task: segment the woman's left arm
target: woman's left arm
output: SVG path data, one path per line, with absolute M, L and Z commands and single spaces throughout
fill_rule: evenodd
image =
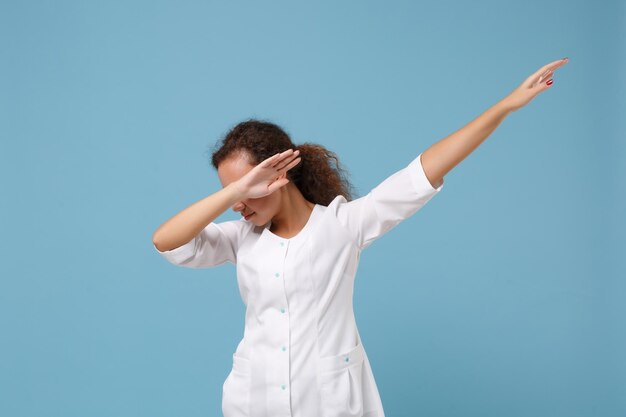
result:
M 479 146 L 509 114 L 524 106 L 540 93 L 549 88 L 552 83 L 552 76 L 555 70 L 568 62 L 568 58 L 552 62 L 542 67 L 529 77 L 507 96 L 488 109 L 465 126 L 430 146 L 421 154 L 421 161 L 425 174 L 433 187 L 437 187 L 442 181 L 443 177 Z

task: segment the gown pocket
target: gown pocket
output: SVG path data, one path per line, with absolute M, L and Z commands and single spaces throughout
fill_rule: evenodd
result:
M 222 401 L 222 412 L 224 417 L 248 417 L 250 414 L 250 397 L 251 371 L 250 360 L 246 358 L 233 354 L 233 365 L 229 374 L 223 384 Z
M 364 361 L 363 347 L 359 342 L 355 347 L 342 354 L 320 358 L 319 367 L 321 405 L 321 417 L 359 417 L 363 415 L 363 397 L 362 380 Z

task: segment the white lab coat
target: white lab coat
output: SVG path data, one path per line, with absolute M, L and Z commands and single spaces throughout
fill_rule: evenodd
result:
M 192 268 L 209 268 L 228 262 L 236 265 L 239 292 L 246 307 L 244 335 L 233 354 L 232 368 L 223 385 L 222 410 L 225 417 L 384 417 L 383 407 L 374 377 L 356 325 L 353 309 L 353 286 L 361 251 L 400 222 L 415 213 L 443 188 L 443 181 L 434 189 L 423 172 L 420 153 L 409 165 L 390 176 L 364 196 L 349 202 L 342 196 L 338 196 L 327 206 L 316 204 L 306 225 L 296 236 L 286 239 L 273 234 L 269 229 L 271 222 L 259 227 L 243 219 L 210 224 L 189 242 L 170 251 L 158 252 L 172 264 Z

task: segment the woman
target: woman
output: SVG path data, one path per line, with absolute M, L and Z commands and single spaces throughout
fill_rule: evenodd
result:
M 372 370 L 357 329 L 352 306 L 353 286 L 361 251 L 400 222 L 415 213 L 443 188 L 445 175 L 483 142 L 508 114 L 522 107 L 551 85 L 553 72 L 567 62 L 567 58 L 544 65 L 507 96 L 460 130 L 432 145 L 403 168 L 386 179 L 364 196 L 353 201 L 350 197 L 350 184 L 344 177 L 335 155 L 319 145 L 309 144 L 295 146 L 287 134 L 274 124 L 253 120 L 240 123 L 227 134 L 211 158 L 223 188 L 186 208 L 161 225 L 153 234 L 153 245 L 162 256 L 175 265 L 193 268 L 210 268 L 229 262 L 236 265 L 239 290 L 246 309 L 244 335 L 233 355 L 232 368 L 223 385 L 222 410 L 225 417 L 261 416 L 328 417 L 350 416 L 383 417 L 384 412 Z M 230 207 L 243 215 L 243 219 L 214 223 L 215 219 Z

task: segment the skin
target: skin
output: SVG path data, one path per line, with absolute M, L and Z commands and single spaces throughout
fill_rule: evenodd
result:
M 427 148 L 422 154 L 421 160 L 424 171 L 431 184 L 439 185 L 445 175 L 449 172 L 478 147 L 496 128 L 509 114 L 521 108 L 534 99 L 537 95 L 551 87 L 545 83 L 551 79 L 555 70 L 567 63 L 569 59 L 564 59 L 552 62 L 541 67 L 507 96 L 498 102 L 462 128 Z
M 223 185 L 222 189 L 192 204 L 159 226 L 152 236 L 153 243 L 158 250 L 167 251 L 177 248 L 188 242 L 210 223 L 229 208 L 246 214 L 257 212 L 248 220 L 262 226 L 272 219 L 272 232 L 287 239 L 298 233 L 306 223 L 315 204 L 305 200 L 297 188 L 286 177 L 286 172 L 301 161 L 296 150 L 290 149 L 268 158 L 255 166 L 250 165 L 244 154 L 236 155 L 222 162 L 218 167 L 218 175 Z
M 286 177 L 286 172 L 301 161 L 297 151 L 290 149 L 270 157 L 255 166 L 249 164 L 246 153 L 239 153 L 224 161 L 218 166 L 218 175 L 223 186 L 220 190 L 194 203 L 163 223 L 153 234 L 153 244 L 161 251 L 171 250 L 188 242 L 210 223 L 229 208 L 243 214 L 256 213 L 248 220 L 259 226 L 272 221 L 270 232 L 285 238 L 293 237 L 304 227 L 315 204 L 306 200 L 299 191 Z M 545 82 L 553 78 L 554 71 L 568 62 L 566 58 L 542 66 L 509 94 L 462 128 L 433 144 L 422 153 L 421 161 L 426 177 L 434 187 L 439 186 L 447 174 L 479 146 L 509 114 L 525 106 L 539 94 L 551 87 Z
M 234 156 L 222 162 L 218 168 L 218 175 L 223 186 L 227 186 L 241 179 L 240 187 L 243 191 L 244 198 L 233 205 L 232 209 L 244 216 L 253 213 L 247 220 L 258 226 L 266 225 L 271 219 L 272 223 L 270 229 L 274 234 L 287 238 L 295 236 L 304 226 L 308 220 L 315 204 L 305 199 L 297 187 L 286 179 L 286 171 L 299 163 L 301 159 L 298 155 L 298 151 L 288 150 L 283 156 L 276 159 L 276 163 L 268 162 L 266 171 L 267 175 L 260 171 L 247 176 L 256 167 L 250 164 L 245 154 Z M 271 190 L 274 175 L 278 180 Z

